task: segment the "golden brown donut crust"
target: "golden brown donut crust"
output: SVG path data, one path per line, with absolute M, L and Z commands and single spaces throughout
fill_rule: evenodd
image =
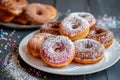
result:
M 53 19 L 57 16 L 57 10 L 51 5 L 44 4 L 44 5 L 47 9 L 51 15 L 50 19 L 52 20 Z
M 100 56 L 95 59 L 84 59 L 74 58 L 74 61 L 81 64 L 93 64 L 98 62 L 103 59 L 104 55 L 102 55 Z
M 44 57 L 44 56 L 41 55 L 41 57 L 45 63 L 52 67 L 57 68 L 61 68 L 66 66 L 71 63 L 75 55 L 75 54 L 74 54 L 69 61 L 68 61 L 64 63 L 58 64 L 54 64 L 47 61 Z M 75 51 L 73 52 L 75 53 Z
M 42 24 L 48 21 L 49 19 L 50 21 L 50 15 L 48 11 L 47 10 L 44 5 L 37 3 L 33 3 L 31 4 L 27 7 L 25 11 L 26 17 L 28 20 L 34 24 Z
M 114 37 L 112 32 L 106 29 L 100 27 L 96 25 L 95 25 L 93 29 L 92 28 L 87 36 L 87 38 L 94 39 L 98 41 L 106 47 L 104 48 L 108 48 L 113 42 L 113 39 Z
M 80 39 L 75 41 L 74 43 L 76 50 L 76 54 L 74 58 L 74 61 L 78 63 L 85 64 L 92 64 L 97 62 L 101 60 L 104 56 L 105 47 L 99 42 L 95 40 L 86 38 L 87 39 Z
M 0 9 L 6 10 L 7 11 L 15 15 L 20 15 L 18 14 L 22 13 L 23 10 L 28 6 L 28 2 L 25 0 L 0 0 Z
M 54 37 L 54 35 L 46 33 L 40 33 L 36 34 L 34 37 L 33 35 L 33 39 L 32 37 L 28 42 L 27 47 L 30 54 L 35 57 L 39 58 L 40 56 L 40 50 L 43 43 L 47 38 Z
M 62 20 L 60 25 L 60 29 L 59 30 L 61 35 L 63 35 L 69 37 L 69 40 L 70 38 L 73 42 L 74 41 L 78 39 L 81 39 L 87 36 L 89 32 L 90 26 L 87 20 L 84 19 L 78 16 L 68 16 Z
M 0 8 L 0 20 L 1 22 L 5 22 L 5 23 L 9 22 L 13 20 L 15 16 L 8 12 L 4 10 L 1 10 Z
M 24 25 L 30 24 L 30 21 L 27 20 L 25 16 L 24 12 L 18 16 L 16 16 L 13 20 L 14 23 L 16 23 Z

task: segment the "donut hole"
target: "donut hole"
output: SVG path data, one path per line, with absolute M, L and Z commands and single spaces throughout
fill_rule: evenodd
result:
M 39 9 L 36 13 L 38 14 L 36 15 L 41 15 L 42 14 L 40 10 Z
M 60 27 L 57 25 L 52 25 L 52 28 L 58 29 Z
M 56 48 L 55 51 L 56 52 L 61 52 L 61 49 L 60 48 Z
M 20 2 L 22 0 L 15 0 L 15 2 Z
M 85 47 L 86 48 L 92 48 L 93 47 L 92 43 L 88 42 Z
M 48 24 L 48 27 L 56 29 L 60 28 L 59 27 L 58 25 L 54 24 L 50 23 L 52 24 Z
M 60 52 L 64 50 L 64 44 L 62 43 L 58 43 L 54 44 L 53 48 L 54 46 L 54 51 L 56 52 Z
M 77 29 L 80 25 L 80 23 L 81 21 L 77 19 L 73 21 L 74 26 L 73 24 L 72 29 Z
M 96 30 L 95 34 L 99 34 L 103 32 L 102 30 Z
M 78 27 L 78 25 L 74 25 L 73 24 L 72 29 L 77 29 Z
M 87 15 L 83 15 L 80 17 L 85 18 L 87 17 Z
M 46 25 L 50 28 L 58 29 L 59 27 L 59 23 L 55 22 L 50 22 Z

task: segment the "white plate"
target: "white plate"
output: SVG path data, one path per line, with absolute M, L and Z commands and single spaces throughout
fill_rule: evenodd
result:
M 0 25 L 2 25 L 6 27 L 17 29 L 24 29 L 37 28 L 41 28 L 39 27 L 43 24 L 39 25 L 33 25 L 35 24 L 27 25 L 23 25 L 11 22 L 10 23 L 6 23 L 0 22 Z M 58 15 L 51 21 L 56 21 L 59 17 L 59 12 Z
M 19 46 L 19 53 L 21 57 L 25 62 L 33 67 L 38 69 L 42 71 L 44 71 L 50 73 L 58 74 L 63 75 L 80 75 L 93 73 L 106 69 L 114 64 L 119 60 L 120 56 L 120 46 L 119 44 L 115 39 L 112 45 L 107 49 L 106 49 L 104 58 L 99 62 L 95 64 L 84 65 L 72 62 L 72 63 L 67 66 L 63 68 L 52 68 L 48 66 L 40 59 L 35 58 L 33 57 L 29 54 L 26 46 L 29 39 L 34 35 L 40 31 L 35 31 L 31 33 L 24 38 L 21 42 Z

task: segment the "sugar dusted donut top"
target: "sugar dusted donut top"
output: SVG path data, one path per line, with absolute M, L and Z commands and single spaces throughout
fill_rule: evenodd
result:
M 61 34 L 59 33 L 59 29 L 60 25 L 59 27 L 60 21 L 50 21 L 48 22 L 47 22 L 41 26 L 40 31 L 40 32 L 44 32 L 54 34 Z
M 68 36 L 70 33 L 70 36 L 74 36 L 78 33 L 82 33 L 83 31 L 89 27 L 89 25 L 88 21 L 84 19 L 81 17 L 75 15 L 71 15 L 67 17 L 62 20 L 60 28 L 61 27 L 63 31 L 63 32 L 67 34 Z
M 74 43 L 75 47 L 77 52 L 76 51 L 76 56 L 75 57 L 82 59 L 95 59 L 100 56 L 103 55 L 105 49 L 104 46 L 97 41 L 92 39 L 79 39 L 81 40 L 76 40 Z
M 90 30 L 89 35 L 88 33 L 87 38 L 94 39 L 102 43 L 103 44 L 105 44 L 111 41 L 111 39 L 112 41 L 114 37 L 112 32 L 106 29 L 104 29 L 100 27 L 96 26 L 95 28 Z
M 74 52 L 75 48 L 73 42 L 66 37 L 62 36 L 58 36 L 54 38 L 50 38 L 48 39 L 43 43 L 41 51 L 43 52 L 41 52 L 42 56 L 43 56 L 47 59 L 46 60 L 52 63 L 59 64 L 59 63 L 63 63 L 71 59 L 71 58 L 74 54 L 75 50 Z M 58 49 L 61 51 L 56 51 Z
M 68 15 L 71 16 L 78 16 L 83 18 L 87 20 L 90 25 L 92 25 L 96 23 L 96 21 L 95 17 L 91 14 L 87 12 L 74 12 Z

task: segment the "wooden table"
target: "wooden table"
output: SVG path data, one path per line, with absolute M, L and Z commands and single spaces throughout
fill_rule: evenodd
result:
M 120 0 L 27 0 L 30 2 L 37 2 L 46 4 L 50 4 L 56 7 L 57 9 L 62 15 L 59 16 L 59 20 L 60 20 L 64 17 L 66 13 L 72 12 L 76 12 L 85 11 L 92 13 L 93 15 L 97 17 L 98 16 L 104 16 L 102 15 L 107 14 L 109 16 L 114 16 L 119 17 L 120 15 Z M 41 76 L 37 78 L 39 78 L 41 80 L 119 80 L 120 78 L 120 62 L 119 60 L 116 64 L 111 67 L 107 69 L 96 73 L 83 75 L 70 76 L 58 75 L 48 73 L 40 71 Z M 3 63 L 5 57 L 12 49 L 16 49 L 16 47 L 23 38 L 24 37 L 31 32 L 38 29 L 29 29 L 23 30 L 15 29 L 11 29 L 4 26 L 0 26 L 0 34 L 2 34 L 1 32 L 3 31 L 9 34 L 12 34 L 13 31 L 13 35 L 11 36 L 6 36 L 7 39 L 12 39 L 15 44 L 13 47 L 5 47 L 5 45 L 10 41 L 8 40 L 0 40 L 0 80 L 16 80 L 18 79 L 13 79 L 12 77 L 5 73 Z M 120 41 L 120 28 L 115 28 L 110 30 L 113 31 L 113 32 L 115 36 L 115 40 L 116 38 L 119 43 Z M 23 66 L 23 68 L 30 67 L 30 66 L 25 63 L 25 62 L 20 59 L 21 62 Z M 20 79 L 19 79 L 17 80 L 22 80 Z M 35 76 L 34 74 L 33 76 Z M 27 78 L 26 80 L 28 80 Z

